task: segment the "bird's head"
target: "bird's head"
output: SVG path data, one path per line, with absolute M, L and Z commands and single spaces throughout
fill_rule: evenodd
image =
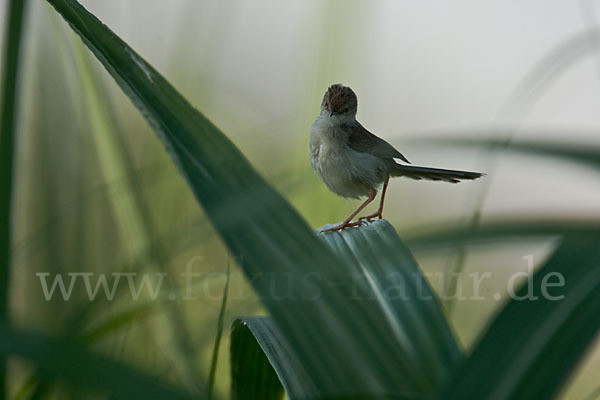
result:
M 357 112 L 357 97 L 351 88 L 338 84 L 334 84 L 329 87 L 323 98 L 321 106 L 321 115 L 325 115 L 330 118 L 345 119 L 354 119 Z

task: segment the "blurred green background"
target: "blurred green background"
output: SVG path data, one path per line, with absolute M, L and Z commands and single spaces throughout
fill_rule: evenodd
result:
M 106 0 L 81 3 L 114 30 L 232 139 L 253 164 L 315 228 L 344 219 L 358 204 L 332 195 L 312 172 L 308 159 L 308 131 L 328 85 L 338 82 L 351 86 L 359 96 L 359 121 L 400 149 L 416 165 L 487 172 L 486 181 L 456 185 L 398 180 L 390 185 L 385 216 L 406 240 L 421 233 L 478 222 L 556 220 L 572 223 L 596 221 L 600 206 L 598 170 L 560 159 L 448 145 L 441 138 L 472 138 L 600 147 L 600 80 L 596 38 L 592 34 L 583 56 L 555 50 L 595 25 L 595 8 L 586 3 L 529 1 L 519 3 L 470 1 L 451 3 L 339 1 L 128 1 Z M 27 12 L 21 82 L 14 206 L 12 317 L 18 325 L 61 335 L 82 336 L 103 351 L 195 391 L 208 375 L 229 256 L 180 175 L 140 114 L 61 19 L 45 2 L 30 2 Z M 447 301 L 447 313 L 463 345 L 468 348 L 506 297 L 506 283 L 513 272 L 526 271 L 528 255 L 538 266 L 553 247 L 554 238 L 543 238 L 420 248 L 414 250 L 423 272 L 437 274 L 460 266 L 464 272 L 491 272 L 494 278 L 482 284 L 482 293 L 503 293 L 501 299 Z M 37 272 L 66 273 L 160 272 L 159 264 L 169 272 L 157 301 L 143 296 L 136 302 L 120 291 L 112 302 L 101 294 L 92 303 L 77 283 L 69 302 L 57 296 L 46 302 Z M 239 270 L 232 268 L 223 342 L 220 346 L 215 396 L 229 398 L 228 329 L 234 317 L 265 312 Z M 16 398 L 30 398 L 35 391 L 58 398 L 81 398 L 67 388 L 29 385 L 36 372 L 18 362 L 10 363 L 10 387 Z M 564 399 L 581 399 L 596 389 L 600 359 L 600 347 L 595 345 L 563 394 Z M 202 275 L 194 279 L 194 300 L 180 301 L 187 287 L 181 274 L 189 263 Z M 562 63 L 569 65 L 539 84 L 536 73 Z M 432 274 L 431 284 L 442 292 L 449 283 Z M 166 294 L 178 293 L 176 301 Z

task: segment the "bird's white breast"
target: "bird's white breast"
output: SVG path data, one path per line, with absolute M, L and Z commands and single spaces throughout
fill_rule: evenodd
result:
M 385 168 L 382 160 L 370 154 L 356 151 L 347 145 L 348 137 L 339 126 L 334 119 L 322 115 L 316 120 L 311 128 L 310 137 L 310 158 L 312 167 L 330 190 L 339 195 L 348 198 L 360 198 L 368 195 L 370 189 L 375 188 L 382 182 L 381 171 Z

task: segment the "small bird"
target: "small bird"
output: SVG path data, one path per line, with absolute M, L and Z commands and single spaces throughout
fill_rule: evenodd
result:
M 342 197 L 356 199 L 368 197 L 344 222 L 322 232 L 336 231 L 349 227 L 359 225 L 365 220 L 370 221 L 375 218 L 382 218 L 385 195 L 390 177 L 405 177 L 417 180 L 422 179 L 457 183 L 461 180 L 471 180 L 481 177 L 481 173 L 412 166 L 396 163 L 396 159 L 411 164 L 403 155 L 387 142 L 368 131 L 356 120 L 357 106 L 357 97 L 351 88 L 338 84 L 334 84 L 328 88 L 322 100 L 320 114 L 312 126 L 310 132 L 310 159 L 313 169 L 331 191 Z M 378 189 L 383 185 L 379 207 L 375 213 L 360 218 L 355 222 L 351 221 L 360 211 L 375 199 Z

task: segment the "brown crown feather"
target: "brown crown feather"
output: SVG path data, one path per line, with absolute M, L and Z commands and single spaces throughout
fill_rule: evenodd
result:
M 325 94 L 322 102 L 322 106 L 329 110 L 338 111 L 342 111 L 347 108 L 353 109 L 357 107 L 357 97 L 351 88 L 344 86 L 340 84 L 335 84 L 330 86 Z

